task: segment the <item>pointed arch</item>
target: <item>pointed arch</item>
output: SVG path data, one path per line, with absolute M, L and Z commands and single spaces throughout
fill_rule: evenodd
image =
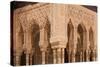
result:
M 71 62 L 72 60 L 70 56 L 71 56 L 71 52 L 73 48 L 72 47 L 74 43 L 74 38 L 73 40 L 74 32 L 74 27 L 70 18 L 68 25 L 67 26 L 67 35 L 68 39 L 67 46 L 65 49 L 65 64 L 67 62 Z
M 77 30 L 78 35 L 77 40 L 77 54 L 76 58 L 78 58 L 75 60 L 79 62 L 80 61 L 85 61 L 86 59 L 84 58 L 86 58 L 85 54 L 85 50 L 87 43 L 86 45 L 87 40 L 87 36 L 86 29 L 83 23 L 82 23 L 78 25 Z
M 41 58 L 41 53 L 39 45 L 40 37 L 40 29 L 38 24 L 36 23 L 35 22 L 32 26 L 32 43 L 33 53 L 32 60 L 32 64 L 41 64 L 42 58 L 41 60 L 42 56 Z M 38 60 L 39 60 L 39 61 L 38 62 Z

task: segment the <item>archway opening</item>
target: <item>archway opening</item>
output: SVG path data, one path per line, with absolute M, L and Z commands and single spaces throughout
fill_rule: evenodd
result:
M 78 35 L 77 40 L 77 47 L 76 56 L 76 60 L 77 62 L 81 61 L 85 61 L 86 56 L 85 53 L 85 49 L 84 51 L 86 44 L 86 29 L 84 25 L 80 24 L 79 23 L 77 31 Z
M 65 60 L 64 61 L 65 63 L 70 62 L 72 61 L 71 54 L 71 52 L 73 48 L 72 48 L 74 41 L 73 37 L 74 35 L 74 29 L 71 19 L 70 20 L 67 27 L 67 34 L 68 40 L 67 45 L 65 49 L 65 59 L 64 57 Z
M 32 30 L 32 39 L 33 41 L 32 42 L 33 46 L 32 44 L 33 50 L 32 63 L 33 64 L 41 64 L 42 60 L 41 58 L 42 58 L 40 49 L 39 44 L 40 36 L 40 32 L 39 25 L 35 23 L 31 26 L 33 27 Z

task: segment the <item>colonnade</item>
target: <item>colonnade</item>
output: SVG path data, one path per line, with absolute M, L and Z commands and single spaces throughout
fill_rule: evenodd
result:
M 41 14 L 40 13 L 40 12 L 35 15 L 39 14 L 42 16 L 40 17 L 36 16 L 40 22 L 38 23 L 35 23 L 39 21 L 36 21 L 31 23 L 29 19 L 31 16 L 30 14 L 28 15 L 29 17 L 27 17 L 29 21 L 22 22 L 20 22 L 21 21 L 15 18 L 18 18 L 18 16 L 14 18 L 14 23 L 16 22 L 15 26 L 14 27 L 13 40 L 14 38 L 14 49 L 13 58 L 12 58 L 14 63 L 13 64 L 13 65 L 18 66 L 23 64 L 24 65 L 41 64 L 50 64 L 48 63 L 57 64 L 75 62 L 93 61 L 95 61 L 97 56 L 96 55 L 96 47 L 95 49 L 96 44 L 94 42 L 95 34 L 94 36 L 94 31 L 92 26 L 91 25 L 89 29 L 87 29 L 83 22 L 78 23 L 71 20 L 73 20 L 73 19 L 68 17 L 66 21 L 65 17 L 66 17 L 64 13 L 66 10 L 64 5 L 60 7 L 55 5 L 55 8 L 59 10 L 64 6 L 63 11 L 60 11 L 56 12 L 54 8 L 54 10 L 50 10 L 52 11 L 50 12 L 54 14 L 50 17 L 47 17 L 44 18 L 45 13 Z M 54 40 L 53 42 L 49 41 L 54 37 L 55 39 L 52 40 Z M 50 19 L 52 20 L 48 22 L 47 23 L 47 19 L 51 18 Z M 22 62 L 21 58 L 23 58 L 25 62 Z M 25 57 L 22 56 L 23 52 L 25 56 Z M 15 21 L 19 21 L 19 23 L 19 25 L 17 22 Z M 75 22 L 76 23 L 78 24 L 76 26 Z M 26 18 L 26 15 L 25 16 L 24 18 Z M 30 19 L 33 21 L 35 20 Z M 20 19 L 23 20 L 25 19 Z M 24 23 L 26 22 L 26 24 Z M 52 32 L 51 30 L 52 28 Z M 53 35 L 52 33 L 53 31 Z M 56 39 L 55 37 L 57 37 Z M 55 12 L 52 12 L 53 11 Z M 68 21 L 70 22 L 67 22 Z M 49 23 L 50 22 L 52 23 Z M 40 23 L 40 26 L 39 24 Z M 66 30 L 68 31 L 65 31 Z M 61 38 L 63 39 L 60 39 Z M 67 40 L 64 40 L 65 39 Z M 64 42 L 65 41 L 67 42 Z
M 52 63 L 56 64 L 65 63 L 65 60 L 68 60 L 68 62 L 77 62 L 81 61 L 79 62 L 86 61 L 95 61 L 96 59 L 96 54 L 95 50 L 92 50 L 93 48 L 93 39 L 92 42 L 91 44 L 91 40 L 93 36 L 93 31 L 91 36 L 91 34 L 90 35 L 90 39 L 91 37 L 90 41 L 85 41 L 88 40 L 84 37 L 86 37 L 85 33 L 86 35 L 86 31 L 82 30 L 80 25 L 79 28 L 75 27 L 75 29 L 71 26 L 70 25 L 68 30 L 71 30 L 69 31 L 68 32 L 68 42 L 67 46 L 69 47 L 66 47 L 68 55 L 67 53 L 67 55 L 68 59 L 65 59 L 66 55 L 65 57 L 65 48 L 59 48 L 61 47 L 55 48 L 49 48 L 52 49 L 53 56 L 52 54 L 53 59 Z M 26 47 L 25 49 L 27 50 L 24 52 L 26 56 L 27 57 L 23 59 L 26 59 L 26 65 L 30 65 L 35 64 L 33 63 L 37 61 L 37 64 L 45 64 L 49 62 L 47 61 L 46 62 L 46 57 L 47 55 L 46 54 L 48 45 L 50 45 L 48 40 L 48 36 L 46 31 L 44 30 L 46 29 L 43 29 L 39 32 L 38 32 L 40 35 L 39 40 L 38 42 L 37 40 L 38 44 L 35 44 L 39 46 L 38 49 L 40 49 L 39 53 L 37 54 L 40 54 L 36 57 L 40 59 L 37 59 L 33 57 L 35 54 L 35 50 L 32 48 L 34 47 L 35 48 L 34 43 L 31 41 L 35 39 L 32 39 L 32 33 L 34 36 L 34 33 L 27 31 L 29 32 L 22 33 L 17 36 L 16 44 L 24 44 L 24 47 Z M 13 53 L 15 54 L 14 57 L 14 64 L 16 65 L 20 65 L 21 63 L 21 52 L 17 53 Z M 90 48 L 92 43 L 92 45 L 91 51 L 89 48 L 87 49 L 87 44 L 89 44 L 90 43 L 90 44 Z M 23 39 L 24 39 L 24 43 L 21 42 L 23 41 L 19 41 Z M 24 34 L 24 37 L 20 36 L 23 34 Z M 35 59 L 37 60 L 33 62 L 34 59 Z M 77 29 L 78 31 L 80 33 L 77 33 Z M 49 59 L 52 59 L 47 57 L 49 61 Z M 91 28 L 90 34 L 91 32 L 92 30 Z M 77 38 L 77 34 L 79 34 L 78 36 Z M 88 37 L 89 39 L 89 36 L 87 33 Z M 76 45 L 76 49 L 74 48 Z M 58 42 L 56 45 L 59 44 Z M 84 48 L 85 46 L 86 48 Z M 33 44 L 33 47 L 32 46 Z M 39 62 L 41 63 L 38 63 Z

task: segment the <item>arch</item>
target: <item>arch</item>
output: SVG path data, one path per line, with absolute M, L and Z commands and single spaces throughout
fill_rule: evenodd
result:
M 90 48 L 90 61 L 93 61 L 92 56 L 93 58 L 93 54 L 94 44 L 94 35 L 92 27 L 90 27 L 89 32 L 89 36 Z
M 68 39 L 67 46 L 65 52 L 65 64 L 67 62 L 71 62 L 71 56 L 70 58 L 71 54 L 70 54 L 73 48 L 72 48 L 74 41 L 73 37 L 74 35 L 74 27 L 70 18 L 68 25 L 67 26 L 67 35 Z
M 32 52 L 29 56 L 29 61 L 28 59 L 30 65 L 31 64 L 41 64 L 41 53 L 39 45 L 40 33 L 40 29 L 38 24 L 36 23 L 33 24 L 32 23 L 30 29 L 27 29 L 30 31 L 27 33 L 30 33 L 31 37 L 32 51 Z M 28 61 L 26 59 L 27 55 L 26 57 L 27 53 L 26 55 L 26 49 L 24 49 L 21 55 L 21 61 L 20 59 L 21 63 L 19 64 L 24 65 L 26 65 L 26 61 Z M 24 36 L 23 35 L 23 37 L 24 37 Z M 24 39 L 23 38 L 23 40 L 24 40 Z M 27 43 L 27 45 L 28 45 L 28 44 Z M 39 60 L 39 61 L 38 62 L 38 60 Z M 23 63 L 23 61 L 24 61 L 24 62 Z
M 84 25 L 83 24 L 79 24 L 78 27 L 77 31 L 79 36 L 78 37 L 78 38 L 80 42 L 81 43 L 77 45 L 77 47 L 81 47 L 80 51 L 81 49 L 82 51 L 85 45 L 84 44 L 86 41 L 86 29 Z
M 32 43 L 33 53 L 32 60 L 32 64 L 41 64 L 42 58 L 41 60 L 42 56 L 41 58 L 41 53 L 39 45 L 40 35 L 40 29 L 38 24 L 36 23 L 35 22 L 32 26 Z M 38 62 L 38 60 L 39 60 L 39 61 Z
M 41 55 L 42 51 L 41 53 L 39 45 L 40 33 L 40 28 L 38 24 L 34 23 L 33 28 L 33 33 L 32 31 L 34 40 L 33 44 L 34 42 L 33 48 L 35 49 L 34 54 L 36 55 L 33 55 L 33 64 L 42 64 L 42 53 Z M 44 28 L 46 33 L 47 31 L 47 37 L 44 39 L 47 39 L 49 47 L 48 45 L 47 50 L 45 54 L 45 62 L 46 64 L 51 63 L 53 63 L 53 55 L 51 54 L 53 54 L 50 43 L 49 40 L 50 42 L 50 23 L 48 19 L 47 20 L 45 25 Z M 42 25 L 42 27 L 43 27 L 43 26 Z M 39 60 L 39 61 L 38 62 L 38 60 Z
M 84 23 L 83 25 L 82 23 L 78 25 L 77 30 L 78 35 L 77 40 L 77 48 L 76 57 L 76 61 L 79 61 L 77 62 L 81 61 L 85 61 L 85 57 L 86 59 L 85 55 L 85 51 L 87 39 L 86 38 L 87 34 L 86 33 L 86 29 L 84 25 Z

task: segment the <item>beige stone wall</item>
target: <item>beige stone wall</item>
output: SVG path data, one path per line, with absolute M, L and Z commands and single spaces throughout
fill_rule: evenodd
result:
M 48 46 L 52 46 L 49 49 L 53 50 L 52 51 L 52 63 L 64 63 L 66 58 L 65 53 L 65 51 L 67 51 L 68 56 L 67 60 L 69 61 L 67 62 L 75 62 L 76 60 L 85 61 L 90 61 L 90 56 L 92 56 L 92 60 L 96 60 L 96 55 L 95 57 L 97 46 L 97 16 L 96 12 L 94 12 L 82 6 L 78 5 L 74 5 L 58 4 L 51 4 L 40 3 L 33 5 L 29 5 L 15 10 L 14 12 L 13 31 L 13 37 L 14 45 L 13 49 L 14 53 L 14 65 L 20 65 L 20 60 L 22 52 L 24 52 L 26 55 L 26 65 L 28 65 L 32 64 L 32 56 L 34 56 L 35 54 L 36 48 L 39 48 L 36 55 L 40 54 L 41 54 L 41 60 L 40 64 L 42 64 L 49 63 L 47 59 L 46 58 L 48 53 Z M 92 39 L 90 44 L 89 36 L 91 33 L 89 35 L 89 31 L 90 29 L 93 30 L 93 41 Z M 35 36 L 36 36 L 39 35 L 38 41 L 36 45 L 35 44 Z M 78 49 L 81 50 L 78 57 L 79 59 L 76 58 L 77 51 Z M 46 23 L 50 24 L 50 30 L 49 32 L 47 31 L 49 28 Z M 77 44 L 81 45 L 82 49 L 78 48 L 78 46 Z M 91 45 L 93 48 L 90 49 Z M 48 33 L 50 34 L 50 37 L 47 36 L 49 36 Z M 39 62 L 35 63 L 38 64 L 38 63 Z M 34 61 L 35 62 L 37 59 Z M 78 40 L 79 37 L 79 41 Z M 78 42 L 80 41 L 80 43 Z M 82 33 L 79 33 L 80 32 Z M 66 50 L 65 49 L 66 47 Z M 90 55 L 91 54 L 93 55 Z

